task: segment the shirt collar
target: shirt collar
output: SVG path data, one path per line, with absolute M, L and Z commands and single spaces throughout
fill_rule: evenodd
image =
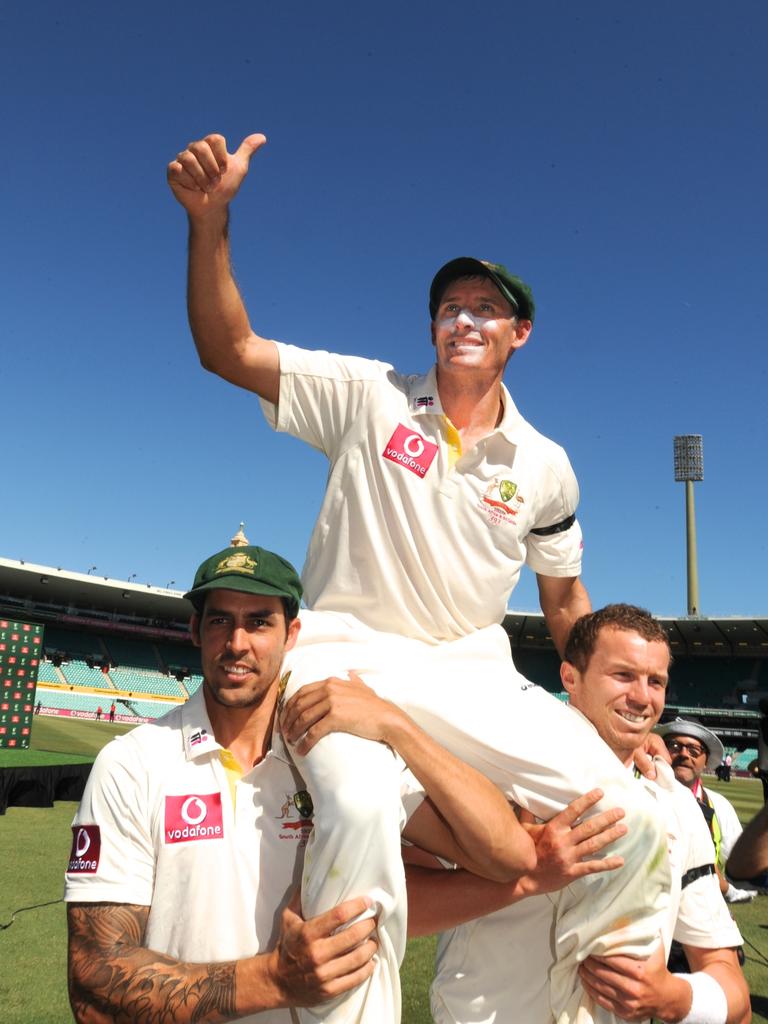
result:
M 515 444 L 519 442 L 522 429 L 525 425 L 525 420 L 519 412 L 507 388 L 502 382 L 502 391 L 503 413 L 501 421 L 497 427 L 497 431 L 505 436 L 509 442 Z
M 408 378 L 407 388 L 410 412 L 415 416 L 427 414 L 432 415 L 444 415 L 438 392 L 436 374 L 436 366 L 434 364 L 426 375 L 415 375 Z
M 203 683 L 199 688 L 181 708 L 182 734 L 186 758 L 189 761 L 215 750 L 221 749 L 221 745 L 215 740 L 205 704 L 203 693 Z
M 202 684 L 199 688 L 181 708 L 182 734 L 186 758 L 189 761 L 213 751 L 223 749 L 221 745 L 216 741 L 206 708 Z M 289 764 L 293 763 L 279 728 L 273 731 L 271 747 L 268 753 Z
M 425 415 L 445 415 L 439 396 L 437 382 L 436 365 L 433 365 L 426 375 L 416 375 L 409 378 L 407 387 L 410 413 L 414 416 Z M 509 391 L 502 382 L 502 393 L 503 413 L 501 421 L 492 433 L 499 432 L 511 443 L 519 443 L 521 429 L 525 425 L 525 421 L 517 409 Z
M 701 802 L 703 802 L 705 798 L 704 789 L 700 778 L 697 778 L 691 788 L 694 796 Z

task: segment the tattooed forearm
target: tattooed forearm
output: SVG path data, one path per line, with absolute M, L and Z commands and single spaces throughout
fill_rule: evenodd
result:
M 82 1024 L 117 1022 L 124 1024 L 221 1024 L 236 1017 L 235 962 L 203 965 L 183 962 L 141 947 L 148 917 L 148 907 L 117 904 L 70 904 L 68 908 L 69 936 L 69 977 L 70 999 L 75 1019 Z

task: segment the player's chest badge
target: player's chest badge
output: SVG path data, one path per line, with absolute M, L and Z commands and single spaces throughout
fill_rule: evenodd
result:
M 304 845 L 313 827 L 313 804 L 309 793 L 304 789 L 293 794 L 285 793 L 285 798 L 275 818 L 280 821 L 280 838 L 288 838 L 297 839 Z
M 525 500 L 519 492 L 517 483 L 505 478 L 496 477 L 488 485 L 478 505 L 479 509 L 482 511 L 490 525 L 514 522 Z

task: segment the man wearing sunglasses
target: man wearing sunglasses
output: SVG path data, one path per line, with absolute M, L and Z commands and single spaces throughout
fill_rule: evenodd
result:
M 724 750 L 722 742 L 715 734 L 696 721 L 677 718 L 673 721 L 658 727 L 655 731 L 663 737 L 672 758 L 672 767 L 677 780 L 692 791 L 699 803 L 709 827 L 716 850 L 716 864 L 722 892 L 729 903 L 746 902 L 754 898 L 755 893 L 736 888 L 725 879 L 725 864 L 734 845 L 743 831 L 733 805 L 721 794 L 705 788 L 702 783 L 702 775 L 705 770 L 712 771 L 723 762 Z

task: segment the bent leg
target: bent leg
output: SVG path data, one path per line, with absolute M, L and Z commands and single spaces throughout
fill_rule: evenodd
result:
M 488 776 L 515 801 L 546 820 L 577 796 L 599 786 L 606 795 L 592 813 L 614 806 L 624 807 L 629 832 L 611 851 L 626 858 L 623 870 L 598 875 L 570 886 L 559 900 L 556 928 L 557 962 L 552 970 L 550 991 L 554 1018 L 561 1024 L 612 1021 L 612 1016 L 593 1006 L 581 987 L 576 967 L 590 953 L 626 953 L 647 956 L 658 940 L 668 900 L 669 882 L 666 836 L 648 795 L 635 782 L 585 719 L 515 672 L 504 631 L 492 628 L 450 644 L 430 647 L 372 633 L 367 643 L 311 643 L 291 653 L 291 688 L 354 668 L 382 696 L 395 701 L 444 746 Z M 396 968 L 405 937 L 405 893 L 401 885 L 399 843 L 384 762 L 368 762 L 365 750 L 379 746 L 362 740 L 337 747 L 333 739 L 355 739 L 331 735 L 320 742 L 300 766 L 316 804 L 316 825 L 326 819 L 314 842 L 305 885 L 305 911 L 310 914 L 321 912 L 345 897 L 375 892 L 381 904 L 382 962 L 369 986 L 328 1008 L 301 1012 L 302 1020 L 344 1022 L 397 1022 Z M 370 857 L 355 858 L 347 846 L 366 843 Z M 326 752 L 316 768 L 309 761 L 327 740 Z M 351 799 L 337 797 L 334 788 L 345 789 L 352 784 Z M 356 812 L 365 810 L 366 820 L 358 823 Z M 359 825 L 366 839 L 354 840 Z M 342 864 L 346 877 L 336 877 Z

